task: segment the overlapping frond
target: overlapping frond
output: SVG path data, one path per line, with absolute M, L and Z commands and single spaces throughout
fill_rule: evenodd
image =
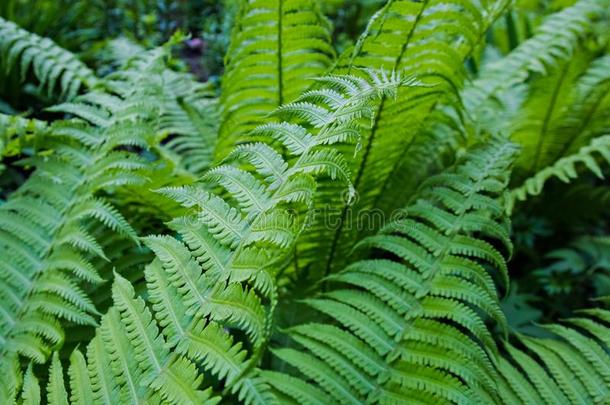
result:
M 286 162 L 274 148 L 262 142 L 237 147 L 226 163 L 207 172 L 201 182 L 189 186 L 164 188 L 159 191 L 184 205 L 190 213 L 169 223 L 180 237 L 150 236 L 143 240 L 157 257 L 145 270 L 149 308 L 140 297 L 135 297 L 129 282 L 117 275 L 113 290 L 114 305 L 104 317 L 88 352 L 89 377 L 93 384 L 95 397 L 134 402 L 162 399 L 177 403 L 188 403 L 202 395 L 211 395 L 210 390 L 200 391 L 199 386 L 223 386 L 223 395 L 248 403 L 273 404 L 277 399 L 257 369 L 273 327 L 274 309 L 277 303 L 274 276 L 289 261 L 296 238 L 306 223 L 311 207 L 317 176 L 326 175 L 349 185 L 348 164 L 333 144 L 346 140 L 340 134 L 344 128 L 356 129 L 346 115 L 370 116 L 376 98 L 394 91 L 404 81 L 399 77 L 386 78 L 372 72 L 370 81 L 343 76 L 325 79 L 343 101 L 335 106 L 326 99 L 318 100 L 308 95 L 277 110 L 281 117 L 299 116 L 299 124 L 289 121 L 261 126 L 257 129 L 293 153 L 294 159 Z M 113 369 L 100 370 L 98 363 L 112 358 Z M 194 363 L 212 378 L 202 383 L 200 374 Z M 250 164 L 254 170 L 244 170 L 242 164 Z M 193 385 L 176 384 L 183 379 Z M 351 84 L 351 92 L 344 87 L 345 82 Z
M 31 33 L 21 28 L 13 22 L 0 18 L 0 66 L 7 71 L 17 69 L 23 81 L 31 70 L 37 79 L 39 86 L 50 94 L 58 94 L 64 98 L 73 98 L 79 90 L 93 87 L 98 80 L 92 70 L 90 69 L 73 54 L 54 43 L 51 39 Z
M 249 0 L 243 1 L 234 26 L 231 41 L 225 61 L 226 67 L 222 85 L 221 108 L 221 123 L 218 142 L 215 152 L 217 160 L 224 158 L 238 142 L 244 142 L 252 128 L 269 121 L 269 114 L 281 105 L 291 102 L 312 84 L 312 79 L 324 73 L 330 65 L 334 56 L 334 51 L 330 41 L 330 24 L 318 9 L 317 2 L 312 0 Z
M 552 178 L 557 178 L 568 184 L 579 176 L 578 166 L 582 166 L 592 172 L 600 179 L 604 179 L 603 169 L 600 165 L 600 161 L 605 162 L 610 165 L 610 135 L 606 135 L 597 138 L 593 138 L 589 145 L 582 147 L 576 154 L 567 156 L 557 160 L 554 164 L 539 171 L 533 176 L 527 179 L 518 187 L 510 191 L 507 203 L 507 207 L 510 213 L 513 208 L 516 201 L 524 201 L 541 193 L 546 182 Z
M 492 318 L 502 329 L 506 327 L 504 316 L 500 309 L 494 279 L 506 286 L 507 279 L 505 258 L 495 246 L 509 254 L 511 249 L 507 225 L 500 200 L 508 181 L 509 169 L 515 154 L 515 145 L 496 139 L 488 145 L 467 154 L 461 164 L 425 182 L 413 203 L 405 208 L 403 216 L 389 223 L 376 235 L 362 239 L 357 248 L 369 248 L 374 253 L 371 258 L 355 262 L 324 280 L 332 286 L 315 298 L 306 299 L 303 303 L 327 316 L 328 322 L 306 323 L 288 328 L 288 334 L 300 348 L 282 347 L 272 350 L 277 357 L 300 372 L 304 380 L 274 372 L 264 372 L 264 376 L 275 389 L 296 403 L 325 403 L 329 400 L 345 403 L 491 403 L 498 400 L 495 366 L 496 346 L 485 321 Z
M 159 89 L 158 100 L 160 107 L 156 131 L 165 135 L 168 139 L 163 148 L 166 152 L 165 158 L 174 162 L 176 166 L 190 173 L 199 175 L 211 165 L 218 131 L 218 109 L 217 100 L 212 97 L 212 93 L 208 85 L 197 82 L 191 74 L 176 72 L 166 67 L 158 72 L 158 76 L 149 79 L 155 80 Z M 147 67 L 154 65 L 164 50 L 159 49 L 132 55 L 123 65 L 119 71 L 112 75 L 112 81 L 106 84 L 112 90 L 118 92 L 130 87 L 132 82 L 137 81 L 142 71 L 147 71 Z
M 17 354 L 39 363 L 46 361 L 52 349 L 61 346 L 65 338 L 61 321 L 73 324 L 95 325 L 98 312 L 91 300 L 84 291 L 83 284 L 98 283 L 102 281 L 92 262 L 94 257 L 107 258 L 92 226 L 98 224 L 135 241 L 137 237 L 132 227 L 119 211 L 102 195 L 102 191 L 109 193 L 124 185 L 145 183 L 149 164 L 138 152 L 138 148 L 146 148 L 154 143 L 155 132 L 151 123 L 158 109 L 150 99 L 156 88 L 145 81 L 148 75 L 146 71 L 141 71 L 141 80 L 134 87 L 119 94 L 96 92 L 77 97 L 71 102 L 56 106 L 52 110 L 71 114 L 77 118 L 53 123 L 46 131 L 45 144 L 46 152 L 27 159 L 22 163 L 36 168 L 30 178 L 0 208 L 0 288 L 2 320 L 0 324 L 0 339 L 1 363 Z
M 520 403 L 571 404 L 602 404 L 610 401 L 610 330 L 608 326 L 610 319 L 610 311 L 600 308 L 579 311 L 581 316 L 567 319 L 560 324 L 542 325 L 553 337 L 543 338 L 519 335 L 516 343 L 505 343 L 504 347 L 507 353 L 498 363 L 498 370 L 501 377 L 498 381 L 501 395 L 501 403 L 508 404 Z
M 517 84 L 522 83 L 533 73 L 545 74 L 554 68 L 559 61 L 563 61 L 570 58 L 578 46 L 580 41 L 593 30 L 593 23 L 604 11 L 608 6 L 607 0 L 580 0 L 575 4 L 547 17 L 543 23 L 536 28 L 535 35 L 521 44 L 507 56 L 498 60 L 485 68 L 473 82 L 466 86 L 462 94 L 465 107 L 470 114 L 477 116 L 481 107 L 491 98 L 497 96 L 502 92 Z
M 514 5 L 510 0 L 398 0 L 337 3 L 363 14 L 374 4 L 383 4 L 351 47 L 343 30 L 344 9 L 334 31 L 315 0 L 240 0 L 219 97 L 212 84 L 200 83 L 169 56 L 176 50 L 183 59 L 186 38 L 178 32 L 165 46 L 149 51 L 131 40 L 110 41 L 104 51 L 92 45 L 86 54 L 97 59 L 105 76 L 99 79 L 73 54 L 0 18 L 0 65 L 9 72 L 5 90 L 29 80 L 22 92 L 36 96 L 32 106 L 3 93 L 0 118 L 0 172 L 6 163 L 0 213 L 0 404 L 107 404 L 292 403 L 469 404 L 610 403 L 610 313 L 599 299 L 592 308 L 563 320 L 579 299 L 608 293 L 607 207 L 610 197 L 603 178 L 610 155 L 610 115 L 609 0 L 537 1 Z M 509 216 L 516 203 L 544 191 L 560 192 L 555 210 L 541 213 L 552 198 L 534 200 L 515 218 L 516 266 L 524 266 L 514 292 L 501 304 L 497 296 L 508 291 L 507 259 L 513 254 Z M 537 252 L 556 238 L 548 230 L 565 232 L 575 242 L 544 257 Z M 538 291 L 552 314 L 536 310 L 528 298 Z M 532 319 L 560 319 L 551 325 L 525 324 Z M 58 98 L 64 103 L 42 111 L 37 109 Z M 561 297 L 570 302 L 555 308 L 551 300 Z M 553 177 L 573 185 L 554 188 Z M 348 48 L 333 65 L 334 50 Z M 573 181 L 588 169 L 594 175 Z M 495 21 L 511 7 L 505 21 Z
M 375 113 L 375 125 L 362 136 L 362 148 L 352 161 L 353 180 L 359 197 L 353 203 L 341 197 L 336 189 L 321 187 L 319 200 L 335 209 L 340 209 L 338 224 L 332 236 L 328 237 L 323 223 L 314 224 L 298 247 L 299 268 L 311 267 L 316 277 L 340 268 L 349 251 L 360 237 L 375 231 L 375 227 L 359 228 L 352 220 L 382 206 L 401 207 L 409 197 L 403 184 L 396 185 L 412 167 L 427 167 L 428 162 L 436 162 L 444 148 L 438 142 L 433 153 L 418 153 L 414 145 L 424 138 L 422 129 L 432 122 L 427 119 L 440 103 L 459 104 L 459 91 L 465 78 L 465 72 L 461 67 L 487 29 L 507 3 L 503 2 L 482 2 L 465 0 L 447 1 L 428 0 L 419 2 L 397 0 L 388 2 L 374 15 L 353 49 L 347 50 L 337 63 L 333 71 L 357 74 L 363 68 L 380 68 L 412 75 L 420 82 L 420 86 L 413 86 L 403 91 L 397 96 L 384 99 Z M 443 139 L 444 144 L 451 143 L 451 139 Z M 403 164 L 412 165 L 406 169 Z

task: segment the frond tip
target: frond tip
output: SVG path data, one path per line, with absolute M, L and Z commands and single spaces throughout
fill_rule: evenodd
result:
M 583 165 L 601 179 L 605 178 L 598 162 L 597 155 L 603 161 L 610 165 L 610 135 L 605 135 L 592 139 L 588 145 L 582 147 L 577 153 L 562 158 L 552 165 L 543 169 L 524 181 L 522 185 L 510 191 L 507 206 L 508 211 L 511 212 L 516 201 L 525 201 L 531 196 L 535 196 L 541 193 L 546 182 L 551 178 L 556 177 L 566 184 L 579 177 L 577 165 Z
M 0 18 L 0 52 L 2 56 L 4 68 L 9 71 L 17 67 L 23 81 L 31 67 L 34 74 L 38 80 L 41 88 L 46 90 L 50 94 L 58 90 L 62 97 L 70 99 L 75 96 L 81 88 L 92 88 L 98 80 L 93 72 L 73 54 L 66 50 L 61 48 L 51 40 L 29 32 L 21 28 L 13 22 Z

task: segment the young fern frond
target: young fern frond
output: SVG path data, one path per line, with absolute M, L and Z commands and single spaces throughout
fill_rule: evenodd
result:
M 599 179 L 604 179 L 603 171 L 598 161 L 605 161 L 610 166 L 610 135 L 605 135 L 592 140 L 589 145 L 582 147 L 576 154 L 564 157 L 555 162 L 552 166 L 547 167 L 539 171 L 533 176 L 527 179 L 518 187 L 511 190 L 507 199 L 507 209 L 511 213 L 517 201 L 525 201 L 533 196 L 537 196 L 541 193 L 546 182 L 551 178 L 556 177 L 565 183 L 569 183 L 580 176 L 576 166 L 583 166 L 595 174 Z
M 341 91 L 344 103 L 334 109 L 325 103 L 313 104 L 306 95 L 301 101 L 277 110 L 281 117 L 297 114 L 300 124 L 285 122 L 259 127 L 272 139 L 293 152 L 294 159 L 287 162 L 270 146 L 260 143 L 239 146 L 226 163 L 209 171 L 200 182 L 190 186 L 163 188 L 160 192 L 175 199 L 189 209 L 190 214 L 172 221 L 170 225 L 181 237 L 151 236 L 143 239 L 157 257 L 145 270 L 150 310 L 134 292 L 128 281 L 117 275 L 113 289 L 114 305 L 104 317 L 88 350 L 89 378 L 96 390 L 92 394 L 98 401 L 108 397 L 111 401 L 135 402 L 164 400 L 183 404 L 202 395 L 211 395 L 209 390 L 201 391 L 202 376 L 193 364 L 198 365 L 212 380 L 203 382 L 204 386 L 224 385 L 224 397 L 233 396 L 246 403 L 269 404 L 277 400 L 257 369 L 273 327 L 274 308 L 278 302 L 274 277 L 290 257 L 296 238 L 303 229 L 310 211 L 317 177 L 327 175 L 349 184 L 348 164 L 334 146 L 342 137 L 331 137 L 347 127 L 353 129 L 353 123 L 342 118 L 348 113 L 367 116 L 372 113 L 374 99 L 395 91 L 404 80 L 399 77 L 376 76 L 373 72 L 370 82 L 348 76 L 326 78 L 325 82 L 337 89 L 344 89 L 347 82 L 354 87 L 355 92 Z M 98 363 L 112 358 L 112 369 L 100 370 Z M 319 126 L 319 115 L 310 113 L 314 109 L 326 118 Z M 253 171 L 243 170 L 243 163 L 251 163 Z M 193 385 L 176 384 L 181 378 Z M 214 191 L 218 185 L 226 192 Z M 293 132 L 283 131 L 288 126 Z
M 541 326 L 554 337 L 544 338 L 517 335 L 520 348 L 507 342 L 504 345 L 507 354 L 498 362 L 500 399 L 502 404 L 527 403 L 559 404 L 572 403 L 576 404 L 607 403 L 610 398 L 610 356 L 608 352 L 610 348 L 610 329 L 607 325 L 610 320 L 610 311 L 600 308 L 578 311 L 583 316 L 567 319 L 561 323 Z
M 504 140 L 494 140 L 484 147 L 472 151 L 454 168 L 426 181 L 410 206 L 406 207 L 401 218 L 389 223 L 376 235 L 365 238 L 356 246 L 378 252 L 372 258 L 355 262 L 324 280 L 333 286 L 315 297 L 304 300 L 304 304 L 329 317 L 327 322 L 306 323 L 288 328 L 287 333 L 300 348 L 281 347 L 273 349 L 274 355 L 303 374 L 303 380 L 274 372 L 262 373 L 275 390 L 297 403 L 325 403 L 330 400 L 348 403 L 426 403 L 434 398 L 447 403 L 490 403 L 498 399 L 495 367 L 496 345 L 484 321 L 491 318 L 505 331 L 506 323 L 500 308 L 494 278 L 507 288 L 506 259 L 491 243 L 502 245 L 507 255 L 511 250 L 509 232 L 500 199 L 505 188 L 516 148 Z
M 40 88 L 46 90 L 48 94 L 59 94 L 61 98 L 69 99 L 75 96 L 80 90 L 94 87 L 98 80 L 92 70 L 90 69 L 74 55 L 70 52 L 60 47 L 48 38 L 44 38 L 23 29 L 14 23 L 0 17 L 0 66 L 8 72 L 15 68 L 20 74 L 22 82 L 31 69 L 39 84 Z
M 215 154 L 217 162 L 227 156 L 238 143 L 248 139 L 249 133 L 255 127 L 269 121 L 269 115 L 279 106 L 291 102 L 312 84 L 312 79 L 324 73 L 330 65 L 334 56 L 334 51 L 330 42 L 330 24 L 319 10 L 317 2 L 312 0 L 251 0 L 242 2 L 231 37 L 231 41 L 225 61 L 226 68 L 222 83 L 221 110 L 221 122 Z

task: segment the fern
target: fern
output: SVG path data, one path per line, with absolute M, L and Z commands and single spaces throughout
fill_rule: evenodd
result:
M 604 179 L 603 171 L 598 162 L 597 155 L 610 164 L 610 136 L 606 135 L 592 139 L 590 144 L 581 148 L 576 154 L 564 157 L 558 160 L 551 166 L 538 171 L 534 176 L 525 180 L 522 185 L 515 189 L 511 190 L 507 203 L 509 212 L 513 210 L 514 205 L 516 201 L 525 201 L 531 196 L 535 196 L 541 193 L 546 182 L 551 178 L 555 177 L 566 183 L 570 183 L 574 179 L 578 178 L 577 165 L 583 165 L 592 172 L 600 179 Z
M 242 2 L 231 36 L 231 41 L 225 61 L 226 71 L 223 79 L 221 103 L 221 123 L 218 142 L 215 152 L 217 160 L 224 158 L 245 135 L 258 125 L 267 122 L 269 114 L 281 105 L 291 102 L 310 86 L 313 77 L 321 75 L 329 66 L 332 61 L 334 54 L 330 41 L 330 28 L 329 23 L 318 9 L 316 1 L 308 0 L 250 0 Z
M 288 333 L 301 349 L 285 347 L 273 349 L 274 354 L 306 377 L 304 381 L 273 372 L 264 374 L 276 390 L 300 403 L 324 402 L 329 396 L 338 402 L 425 403 L 435 398 L 448 403 L 488 403 L 498 399 L 495 383 L 495 343 L 484 322 L 489 317 L 506 329 L 504 317 L 499 307 L 494 277 L 506 286 L 507 277 L 505 259 L 483 236 L 501 243 L 509 253 L 511 248 L 499 198 L 507 182 L 507 173 L 515 152 L 514 146 L 498 139 L 485 147 L 473 151 L 454 169 L 426 181 L 412 204 L 405 208 L 403 217 L 387 225 L 376 235 L 365 238 L 357 245 L 383 253 L 366 260 L 357 261 L 325 280 L 335 286 L 315 298 L 304 300 L 306 305 L 328 316 L 331 321 L 327 323 L 307 323 L 289 328 Z M 308 386 L 307 380 L 315 381 L 315 386 Z
M 55 122 L 48 131 L 47 148 L 53 148 L 48 156 L 38 154 L 23 162 L 36 167 L 34 174 L 0 208 L 0 244 L 4 261 L 0 263 L 2 323 L 0 327 L 2 359 L 10 359 L 13 354 L 19 354 L 38 362 L 44 362 L 53 348 L 61 346 L 65 338 L 59 318 L 71 323 L 95 325 L 98 312 L 80 286 L 81 282 L 98 283 L 102 282 L 91 262 L 91 257 L 107 258 L 90 228 L 92 220 L 135 241 L 136 233 L 119 211 L 100 195 L 101 191 L 111 191 L 121 186 L 146 182 L 143 172 L 149 166 L 145 159 L 125 149 L 132 146 L 146 147 L 154 142 L 149 122 L 156 110 L 147 110 L 143 101 L 154 89 L 141 80 L 138 86 L 120 96 L 103 93 L 89 93 L 63 105 L 53 107 L 52 111 L 64 111 L 76 115 L 79 119 Z M 140 79 L 145 80 L 148 72 L 142 71 Z
M 170 138 L 165 144 L 165 158 L 172 161 L 186 172 L 200 174 L 212 164 L 213 151 L 216 140 L 217 126 L 217 102 L 212 98 L 209 86 L 196 82 L 190 74 L 176 72 L 168 68 L 163 68 L 158 77 L 149 78 L 149 82 L 155 81 L 159 91 L 159 114 L 157 125 L 157 132 Z M 165 49 L 159 49 L 135 54 L 125 61 L 119 71 L 114 73 L 110 82 L 106 81 L 105 85 L 113 92 L 120 92 L 125 88 L 129 88 L 149 66 L 154 65 L 163 53 L 173 44 L 179 41 L 182 37 L 178 36 L 164 46 Z
M 95 400 L 131 402 L 163 400 L 180 403 L 200 402 L 212 395 L 210 390 L 200 391 L 201 377 L 193 364 L 198 364 L 218 381 L 224 381 L 224 395 L 233 395 L 247 403 L 270 403 L 275 398 L 256 368 L 268 340 L 277 298 L 274 282 L 275 274 L 290 254 L 295 239 L 305 225 L 306 215 L 300 216 L 297 212 L 310 207 L 315 185 L 314 177 L 324 174 L 350 184 L 345 159 L 331 145 L 344 139 L 340 135 L 351 122 L 345 118 L 347 112 L 370 116 L 372 99 L 395 91 L 404 80 L 394 76 L 387 78 L 372 73 L 372 82 L 349 77 L 330 77 L 323 80 L 342 94 L 342 104 L 312 104 L 308 95 L 279 109 L 278 114 L 289 117 L 295 114 L 307 122 L 311 129 L 288 122 L 261 126 L 258 130 L 281 142 L 297 159 L 289 164 L 271 147 L 260 142 L 237 147 L 231 158 L 250 162 L 256 170 L 251 173 L 227 163 L 211 170 L 204 176 L 205 183 L 159 190 L 192 210 L 192 214 L 172 221 L 171 226 L 181 235 L 181 240 L 166 236 L 151 236 L 143 239 L 158 257 L 145 270 L 152 312 L 134 292 L 130 284 L 118 274 L 113 287 L 114 305 L 104 317 L 88 350 L 88 361 L 92 386 L 99 388 L 93 392 Z M 231 198 L 226 200 L 206 190 L 216 184 L 222 186 Z M 111 358 L 113 368 L 101 370 L 95 367 Z M 324 123 L 318 126 L 320 116 L 324 116 Z
M 581 136 L 586 136 L 586 124 L 575 124 L 587 120 L 586 114 L 575 117 L 567 112 L 575 106 L 573 93 L 574 83 L 580 74 L 582 62 L 586 54 L 578 62 L 566 61 L 550 74 L 532 83 L 530 87 L 530 95 L 521 108 L 519 121 L 513 124 L 514 128 L 511 138 L 522 145 L 523 151 L 518 162 L 518 168 L 515 178 L 516 180 L 536 172 L 560 158 L 564 152 L 575 139 Z M 576 131 L 567 130 L 569 119 L 572 125 L 585 126 Z M 603 110 L 597 112 L 603 114 Z
M 599 308 L 580 311 L 581 317 L 567 319 L 561 324 L 544 325 L 543 328 L 552 334 L 553 338 L 538 338 L 520 335 L 518 337 L 520 348 L 506 342 L 505 347 L 507 353 L 499 362 L 499 370 L 501 377 L 498 381 L 502 399 L 504 404 L 523 403 L 545 403 L 552 404 L 575 403 L 587 404 L 596 403 L 607 403 L 610 397 L 610 374 L 608 350 L 610 343 L 607 322 L 610 318 L 610 311 Z
M 427 154 L 419 155 L 413 146 L 417 142 L 427 119 L 440 103 L 459 103 L 459 91 L 466 73 L 460 68 L 486 30 L 507 3 L 501 2 L 477 3 L 459 0 L 447 2 L 431 0 L 414 3 L 409 1 L 390 1 L 375 14 L 353 49 L 347 51 L 338 61 L 334 71 L 354 73 L 365 66 L 407 72 L 416 76 L 422 85 L 405 90 L 396 99 L 384 98 L 375 114 L 375 125 L 361 137 L 362 149 L 352 161 L 353 182 L 359 196 L 353 204 L 340 196 L 336 189 L 321 189 L 319 200 L 339 211 L 339 224 L 331 237 L 326 236 L 324 222 L 314 224 L 298 247 L 298 268 L 310 268 L 314 279 L 342 267 L 350 250 L 359 238 L 368 233 L 358 231 L 350 219 L 388 205 L 397 208 L 406 202 L 401 192 L 406 187 L 392 183 L 404 177 L 398 174 L 407 170 L 403 165 L 407 160 L 417 168 L 427 164 L 418 159 L 433 161 L 438 157 Z M 436 150 L 443 149 L 437 143 Z
M 156 6 L 116 3 L 105 13 L 105 24 L 127 12 L 136 34 L 96 42 L 107 27 L 79 30 L 97 18 L 90 11 L 69 42 L 84 50 L 80 55 L 100 72 L 100 79 L 75 55 L 57 46 L 73 28 L 45 30 L 47 15 L 33 29 L 51 34 L 47 40 L 0 18 L 0 64 L 7 73 L 0 105 L 0 125 L 0 185 L 0 402 L 9 404 L 134 403 L 160 404 L 399 403 L 433 404 L 604 403 L 610 402 L 609 313 L 605 307 L 608 290 L 608 200 L 604 161 L 610 162 L 609 0 L 515 3 L 508 0 L 405 0 L 337 2 L 321 5 L 315 0 L 239 0 L 220 8 L 239 10 L 230 38 L 212 39 L 221 19 L 201 4 L 203 22 L 192 25 L 188 2 Z M 206 64 L 217 59 L 218 41 L 230 42 L 220 88 L 195 78 L 207 75 Z M 205 27 L 203 41 L 177 33 L 161 48 L 145 50 L 175 28 L 173 23 Z M 0 13 L 15 18 L 33 2 L 9 2 Z M 335 28 L 322 12 L 332 12 Z M 555 177 L 569 185 L 548 184 Z M 508 257 L 513 288 L 509 294 Z M 232 14 L 222 22 L 225 33 Z M 360 37 L 355 31 L 368 20 Z
M 464 103 L 467 110 L 474 115 L 491 98 L 498 95 L 503 91 L 519 83 L 523 83 L 533 73 L 545 74 L 560 61 L 568 59 L 576 50 L 580 40 L 590 33 L 593 26 L 593 21 L 601 17 L 607 4 L 606 0 L 581 0 L 572 6 L 549 16 L 536 30 L 534 36 L 521 44 L 507 56 L 486 67 L 481 73 L 463 92 Z
M 80 89 L 94 87 L 98 79 L 91 70 L 71 53 L 59 47 L 51 40 L 29 32 L 21 28 L 14 23 L 0 18 L 0 45 L 1 65 L 7 72 L 13 69 L 17 69 L 23 82 L 30 69 L 38 81 L 41 89 L 45 89 L 50 94 L 59 93 L 61 97 L 68 98 L 74 97 Z

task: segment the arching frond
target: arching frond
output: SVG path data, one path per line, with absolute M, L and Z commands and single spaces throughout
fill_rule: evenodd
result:
M 166 152 L 164 159 L 174 161 L 176 166 L 194 174 L 200 174 L 211 165 L 217 136 L 219 115 L 218 110 L 217 100 L 212 97 L 212 93 L 208 85 L 197 82 L 191 74 L 176 72 L 164 66 L 158 73 L 158 77 L 149 78 L 155 80 L 159 90 L 160 113 L 157 124 L 157 130 L 169 138 L 162 151 Z M 112 79 L 109 85 L 112 90 L 119 91 L 123 88 L 129 88 L 133 82 L 138 80 L 143 71 L 149 70 L 151 66 L 157 64 L 159 58 L 163 56 L 166 51 L 161 49 L 133 54 L 123 63 L 121 70 L 112 75 Z
M 592 140 L 589 145 L 582 147 L 576 154 L 564 157 L 560 159 L 551 166 L 545 168 L 538 172 L 533 176 L 525 180 L 522 185 L 514 189 L 509 194 L 507 210 L 512 211 L 516 201 L 524 201 L 541 193 L 546 182 L 554 176 L 567 184 L 579 176 L 577 167 L 581 166 L 585 167 L 603 180 L 604 176 L 598 160 L 605 162 L 610 165 L 610 135 L 605 135 Z
M 134 290 L 128 281 L 116 275 L 113 290 L 114 305 L 103 319 L 88 353 L 89 377 L 95 387 L 104 384 L 104 391 L 94 390 L 94 397 L 116 398 L 116 386 L 122 399 L 130 402 L 162 398 L 171 402 L 188 403 L 201 395 L 211 395 L 210 390 L 200 391 L 201 375 L 194 365 L 201 367 L 214 380 L 202 383 L 206 386 L 224 385 L 223 395 L 248 403 L 268 404 L 278 401 L 257 369 L 273 327 L 274 308 L 277 303 L 275 275 L 290 257 L 296 238 L 302 230 L 311 207 L 315 178 L 324 175 L 349 183 L 349 173 L 340 173 L 347 165 L 343 156 L 335 150 L 334 144 L 342 139 L 329 137 L 353 122 L 342 120 L 346 113 L 369 116 L 376 98 L 394 91 L 404 81 L 399 76 L 383 77 L 372 74 L 371 81 L 364 81 L 347 76 L 328 79 L 333 85 L 342 80 L 352 83 L 357 92 L 342 94 L 346 103 L 333 107 L 309 103 L 307 98 L 279 110 L 280 116 L 289 117 L 295 113 L 302 119 L 299 124 L 289 122 L 259 127 L 287 149 L 295 142 L 303 146 L 294 152 L 296 159 L 280 164 L 277 178 L 270 179 L 267 175 L 271 168 L 259 164 L 273 161 L 279 154 L 270 147 L 260 149 L 260 144 L 252 144 L 261 155 L 237 154 L 232 157 L 262 167 L 251 172 L 243 169 L 233 160 L 208 172 L 199 183 L 189 186 L 163 188 L 160 192 L 184 205 L 189 214 L 170 223 L 181 239 L 165 236 L 150 236 L 143 240 L 157 257 L 145 270 L 150 310 L 141 297 L 133 298 Z M 98 360 L 105 357 L 113 360 L 113 370 L 99 370 Z M 314 107 L 317 112 L 324 112 L 325 122 L 319 126 L 318 115 L 311 113 Z M 287 139 L 283 127 L 292 125 L 294 137 Z M 182 379 L 193 383 L 189 387 L 175 383 Z M 215 186 L 221 186 L 226 192 L 212 192 Z M 97 347 L 102 339 L 104 347 Z
M 65 338 L 60 319 L 72 324 L 95 325 L 98 312 L 85 291 L 84 284 L 102 282 L 92 262 L 93 257 L 107 258 L 90 225 L 96 223 L 135 241 L 137 237 L 131 226 L 119 211 L 100 195 L 102 191 L 111 192 L 126 184 L 138 184 L 147 181 L 144 176 L 149 164 L 132 146 L 145 147 L 154 143 L 154 130 L 149 121 L 154 115 L 154 105 L 148 110 L 141 100 L 151 94 L 151 85 L 141 81 L 135 87 L 120 95 L 105 93 L 90 93 L 76 98 L 71 102 L 54 107 L 53 111 L 67 112 L 79 118 L 65 121 L 57 121 L 46 130 L 45 145 L 48 153 L 35 155 L 24 162 L 36 169 L 26 182 L 0 207 L 0 251 L 3 259 L 0 265 L 0 290 L 2 319 L 0 323 L 0 362 L 19 354 L 38 363 L 45 362 L 53 348 L 62 346 Z M 147 77 L 146 71 L 141 71 L 142 80 Z
M 491 403 L 498 400 L 495 365 L 496 346 L 484 320 L 493 318 L 502 329 L 506 327 L 504 317 L 500 309 L 494 279 L 507 285 L 505 258 L 488 240 L 505 246 L 506 253 L 510 252 L 510 242 L 500 199 L 508 180 L 506 176 L 515 154 L 515 146 L 497 139 L 489 145 L 473 151 L 464 157 L 463 162 L 450 170 L 425 182 L 413 203 L 405 209 L 402 217 L 388 224 L 376 235 L 363 239 L 357 246 L 369 248 L 375 253 L 371 259 L 356 261 L 324 281 L 333 285 L 317 297 L 305 300 L 305 304 L 327 316 L 328 322 L 307 323 L 289 328 L 288 333 L 300 349 L 279 347 L 272 352 L 303 375 L 302 381 L 276 373 L 263 374 L 276 390 L 298 402 L 313 402 L 321 395 L 339 402 L 360 403 L 426 403 L 433 398 L 446 403 Z
M 235 8 L 222 24 L 222 36 L 234 20 L 223 76 L 204 82 L 207 62 L 217 59 L 216 19 L 206 15 L 201 38 L 176 33 L 164 46 L 145 50 L 176 27 L 164 19 L 191 25 L 184 5 L 127 10 L 121 1 L 108 10 L 106 23 L 125 10 L 148 28 L 164 31 L 137 39 L 98 40 L 75 31 L 83 57 L 95 63 L 99 78 L 77 57 L 53 42 L 0 17 L 0 68 L 8 72 L 0 87 L 0 288 L 0 404 L 331 404 L 610 404 L 610 313 L 606 308 L 610 289 L 606 165 L 610 160 L 610 0 L 355 0 L 238 0 L 212 10 Z M 9 0 L 0 13 L 14 20 L 13 8 L 52 1 Z M 514 285 L 509 293 L 508 258 Z M 353 31 L 369 20 L 360 37 Z M 334 28 L 322 12 L 332 11 Z M 591 309 L 573 311 L 589 300 Z M 543 192 L 545 196 L 517 204 Z
M 505 343 L 507 354 L 503 360 L 499 362 L 499 370 L 501 377 L 500 388 L 502 403 L 511 404 L 511 398 L 524 403 L 537 402 L 552 404 L 572 403 L 576 404 L 605 403 L 610 397 L 610 359 L 608 353 L 610 331 L 606 325 L 610 317 L 610 312 L 604 309 L 597 308 L 581 311 L 582 316 L 568 319 L 561 324 L 543 325 L 545 329 L 554 336 L 549 338 L 541 338 L 519 335 L 519 347 Z
M 593 26 L 592 22 L 603 13 L 608 4 L 606 0 L 580 0 L 573 5 L 547 17 L 543 23 L 537 27 L 534 36 L 521 44 L 507 56 L 486 67 L 473 82 L 464 89 L 463 93 L 464 105 L 470 114 L 477 115 L 477 111 L 492 97 L 497 96 L 503 91 L 517 84 L 522 83 L 533 73 L 545 74 L 556 65 L 558 61 L 566 60 L 573 54 L 578 45 L 580 40 L 590 33 Z
M 512 126 L 511 139 L 522 145 L 522 153 L 517 163 L 514 183 L 534 174 L 545 167 L 553 164 L 568 151 L 575 153 L 574 145 L 583 145 L 594 137 L 607 134 L 608 130 L 607 120 L 610 104 L 605 92 L 596 93 L 610 84 L 597 86 L 593 91 L 582 84 L 588 82 L 596 73 L 594 68 L 592 73 L 587 69 L 589 65 L 588 51 L 580 50 L 580 57 L 568 60 L 560 64 L 547 75 L 532 81 L 527 99 L 520 108 L 520 112 Z
M 98 80 L 93 72 L 72 53 L 60 47 L 51 40 L 26 31 L 14 23 L 0 18 L 0 65 L 6 70 L 17 69 L 23 81 L 31 69 L 41 88 L 46 90 L 49 94 L 58 93 L 65 98 L 73 98 L 82 88 L 92 88 Z
M 437 161 L 442 146 L 435 144 L 433 153 L 419 153 L 414 148 L 429 117 L 439 104 L 460 105 L 459 92 L 465 78 L 465 72 L 461 67 L 487 29 L 507 4 L 506 2 L 439 1 L 433 0 L 418 2 L 397 0 L 387 2 L 373 17 L 353 48 L 347 51 L 338 61 L 333 71 L 339 73 L 359 74 L 360 69 L 377 68 L 414 76 L 419 82 L 402 90 L 397 96 L 384 98 L 374 114 L 375 122 L 370 131 L 365 132 L 360 142 L 362 146 L 352 161 L 351 170 L 358 197 L 353 201 L 343 198 L 334 188 L 320 187 L 318 200 L 336 209 L 341 206 L 334 233 L 329 239 L 322 218 L 312 226 L 298 248 L 299 268 L 311 268 L 314 279 L 342 267 L 350 250 L 359 238 L 376 230 L 375 225 L 360 227 L 354 223 L 355 219 L 388 205 L 399 208 L 406 202 L 405 186 L 392 183 L 408 177 L 401 173 L 412 173 L 411 168 L 427 167 L 427 162 Z M 402 166 L 408 160 L 409 168 Z M 450 144 L 449 138 L 442 141 Z

